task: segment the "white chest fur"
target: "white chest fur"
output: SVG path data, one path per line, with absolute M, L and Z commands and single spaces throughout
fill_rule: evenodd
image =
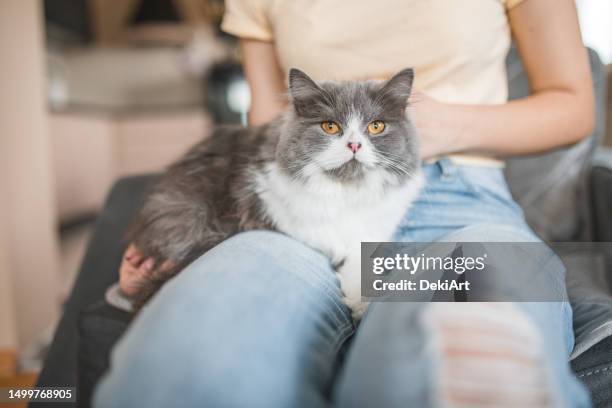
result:
M 360 299 L 360 242 L 371 241 L 388 241 L 392 236 L 400 221 L 418 192 L 422 183 L 420 174 L 409 182 L 399 187 L 389 187 L 385 181 L 386 174 L 382 171 L 370 171 L 359 185 L 344 185 L 330 179 L 324 175 L 316 176 L 307 183 L 295 181 L 279 170 L 276 164 L 270 164 L 256 179 L 258 193 L 264 204 L 267 214 L 278 230 L 283 232 L 326 254 L 335 263 L 344 261 L 343 266 L 338 270 L 342 287 L 347 303 L 355 312 Z

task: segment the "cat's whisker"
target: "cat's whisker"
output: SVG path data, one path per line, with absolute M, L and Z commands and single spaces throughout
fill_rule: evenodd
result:
M 377 152 L 377 156 L 378 158 L 382 158 L 395 163 L 407 165 L 408 163 L 406 158 L 401 156 L 390 153 Z
M 400 164 L 407 164 L 407 158 L 397 155 L 390 153 L 377 152 L 377 156 L 380 157 L 384 158 L 397 163 Z
M 404 174 L 408 176 L 412 176 L 414 174 L 412 170 L 408 168 L 406 162 L 400 162 L 396 160 L 391 159 L 382 155 L 378 155 L 377 160 L 378 158 L 379 162 L 400 173 L 400 174 Z

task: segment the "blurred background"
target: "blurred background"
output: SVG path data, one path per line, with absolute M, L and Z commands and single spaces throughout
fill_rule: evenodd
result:
M 236 41 L 218 30 L 224 6 L 221 0 L 1 0 L 0 5 L 0 285 L 0 377 L 31 381 L 40 365 L 63 303 L 71 286 L 94 222 L 110 186 L 118 177 L 160 170 L 219 123 L 244 123 L 249 104 L 248 88 L 236 63 L 240 60 Z M 577 0 L 585 43 L 595 49 L 608 66 L 608 76 L 612 75 L 612 0 Z M 612 145 L 612 126 L 610 122 L 607 132 L 607 144 Z
M 113 182 L 121 176 L 158 171 L 207 134 L 215 123 L 242 123 L 246 117 L 249 101 L 248 88 L 239 69 L 236 41 L 220 33 L 219 26 L 223 11 L 222 0 L 3 0 L 0 4 L 0 246 L 0 379 L 14 377 L 16 373 L 35 373 L 39 367 L 62 306 L 72 284 L 96 217 Z

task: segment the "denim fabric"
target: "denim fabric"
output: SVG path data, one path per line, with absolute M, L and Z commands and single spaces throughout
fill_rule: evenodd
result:
M 202 256 L 162 289 L 141 313 L 114 350 L 111 361 L 111 370 L 99 387 L 95 399 L 95 407 L 258 407 L 325 406 L 326 400 L 323 390 L 328 389 L 332 380 L 333 364 L 341 346 L 354 330 L 349 311 L 342 302 L 338 281 L 326 257 L 276 232 L 248 232 L 229 239 Z
M 96 407 L 166 407 L 170 406 L 241 407 L 356 407 L 435 406 L 436 372 L 428 352 L 428 339 L 419 316 L 428 303 L 373 303 L 356 332 L 347 309 L 342 303 L 338 281 L 327 259 L 317 252 L 280 234 L 269 232 L 248 232 L 231 238 L 204 255 L 163 288 L 140 314 L 113 352 L 111 368 L 98 387 L 94 401 Z M 537 239 L 527 226 L 520 209 L 513 201 L 506 185 L 501 169 L 458 166 L 445 158 L 433 164 L 425 165 L 426 187 L 398 228 L 396 239 L 402 241 L 533 241 Z M 589 407 L 588 394 L 570 372 L 567 358 L 572 349 L 571 310 L 566 302 L 517 303 L 535 323 L 545 343 L 547 368 L 558 400 L 566 407 Z M 563 287 L 563 268 L 559 266 L 549 271 L 554 287 Z

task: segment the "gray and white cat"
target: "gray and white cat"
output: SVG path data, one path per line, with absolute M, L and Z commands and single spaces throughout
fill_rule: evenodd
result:
M 130 238 L 146 257 L 154 257 L 158 265 L 168 259 L 175 265 L 171 269 L 153 270 L 141 289 L 137 301 L 141 306 L 166 281 L 203 253 L 227 238 L 242 231 L 260 229 L 280 231 L 326 254 L 336 266 L 345 301 L 358 319 L 366 307 L 360 297 L 360 242 L 365 241 L 388 241 L 421 186 L 420 165 L 417 134 L 405 110 L 413 81 L 413 70 L 403 70 L 386 82 L 315 82 L 300 70 L 292 69 L 289 75 L 289 90 L 292 106 L 271 123 L 257 128 L 219 128 L 208 138 L 194 147 L 179 161 L 171 166 L 153 188 L 131 230 Z

